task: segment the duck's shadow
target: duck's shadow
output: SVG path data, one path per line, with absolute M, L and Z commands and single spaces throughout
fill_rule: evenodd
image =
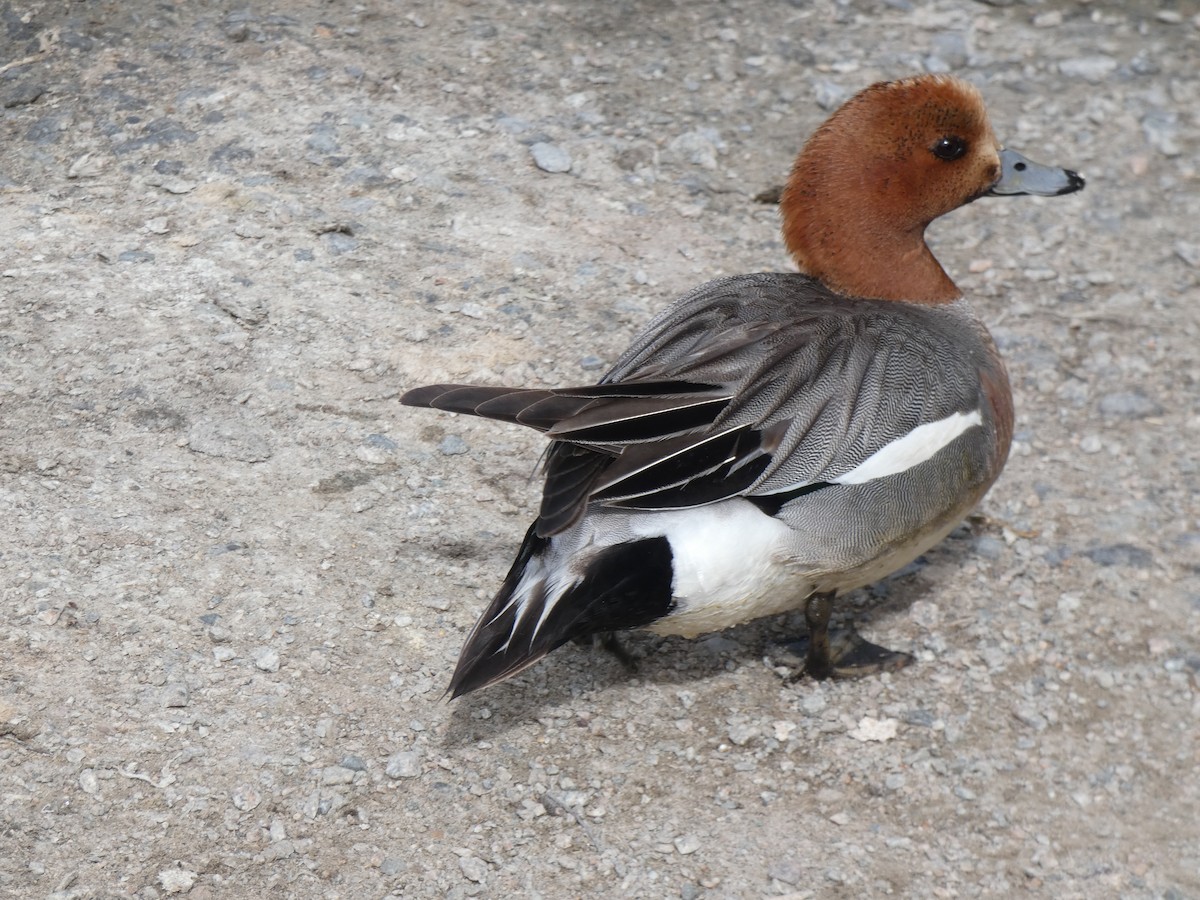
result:
M 633 678 L 663 688 L 685 689 L 731 661 L 737 666 L 759 663 L 771 647 L 785 644 L 806 634 L 803 613 L 797 612 L 749 623 L 700 639 L 664 638 L 641 631 L 621 634 L 621 643 L 636 660 L 637 672 L 632 674 L 615 656 L 600 649 L 570 644 L 558 649 L 546 660 L 516 678 L 456 700 L 443 741 L 449 748 L 477 741 L 497 741 L 510 730 L 548 716 L 560 716 L 562 708 L 587 695 L 594 695 Z M 900 571 L 868 587 L 839 598 L 834 618 L 868 631 L 874 623 L 907 611 L 915 602 L 935 590 L 937 585 L 919 574 L 932 563 L 952 567 L 972 555 L 972 534 L 965 525 L 928 553 Z M 763 669 L 763 677 L 776 677 Z

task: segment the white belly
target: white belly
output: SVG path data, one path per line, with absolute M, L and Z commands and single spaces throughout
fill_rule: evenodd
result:
M 803 538 L 779 520 L 766 515 L 746 501 L 732 500 L 706 507 L 631 517 L 630 531 L 640 537 L 664 535 L 670 540 L 674 570 L 673 593 L 676 606 L 670 614 L 647 627 L 657 634 L 691 637 L 728 628 L 761 617 L 775 615 L 799 608 L 812 593 L 834 591 L 843 593 L 877 581 L 904 566 L 942 540 L 957 523 L 957 515 L 934 530 L 921 533 L 881 551 L 876 557 L 845 569 L 831 571 L 829 567 L 817 565 L 803 546 Z
M 657 634 L 692 637 L 798 607 L 815 590 L 811 576 L 788 563 L 789 549 L 795 535 L 786 525 L 768 516 L 748 502 L 735 500 L 696 509 L 663 512 L 630 521 L 633 531 L 643 537 L 666 535 L 671 543 L 674 572 L 673 592 L 676 605 L 671 614 L 648 627 Z

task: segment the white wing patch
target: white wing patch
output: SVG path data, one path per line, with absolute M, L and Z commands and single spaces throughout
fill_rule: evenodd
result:
M 969 429 L 982 424 L 982 417 L 979 409 L 968 413 L 955 413 L 941 420 L 921 425 L 902 437 L 890 442 L 852 470 L 831 481 L 840 484 L 860 484 L 902 472 L 930 459 L 957 437 Z

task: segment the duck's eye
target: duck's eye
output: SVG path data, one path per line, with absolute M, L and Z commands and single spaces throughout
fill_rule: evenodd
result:
M 967 152 L 968 146 L 965 140 L 956 136 L 946 136 L 938 140 L 931 149 L 932 153 L 941 160 L 952 161 L 959 159 Z

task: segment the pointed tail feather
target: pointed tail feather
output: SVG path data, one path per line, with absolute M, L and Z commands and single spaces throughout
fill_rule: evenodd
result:
M 402 405 L 438 409 L 520 424 L 548 433 L 553 437 L 585 445 L 623 444 L 650 441 L 709 425 L 727 405 L 730 397 L 725 389 L 700 384 L 684 385 L 678 382 L 655 382 L 637 385 L 599 385 L 588 388 L 547 390 L 451 384 L 436 384 L 411 389 L 400 397 Z
M 521 412 L 542 400 L 554 397 L 549 391 L 451 384 L 435 384 L 416 388 L 408 391 L 400 397 L 401 405 L 430 408 L 479 416 L 514 423 L 518 423 Z M 529 423 L 543 431 L 550 425 L 541 426 L 535 423 Z M 576 401 L 580 405 L 586 405 L 586 401 Z
M 672 606 L 673 564 L 668 538 L 655 537 L 603 548 L 588 562 L 583 577 L 571 581 L 560 568 L 566 562 L 552 553 L 551 538 L 538 537 L 535 525 L 528 531 L 513 566 L 495 598 L 473 628 L 463 648 L 448 690 L 452 699 L 493 684 L 519 673 L 568 641 L 602 632 L 641 627 L 669 614 Z

